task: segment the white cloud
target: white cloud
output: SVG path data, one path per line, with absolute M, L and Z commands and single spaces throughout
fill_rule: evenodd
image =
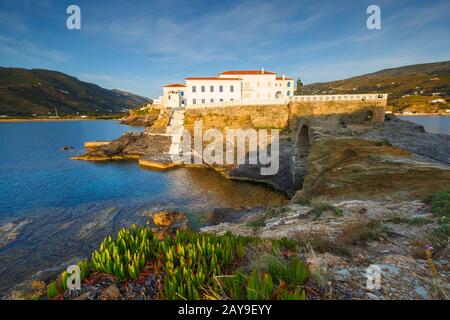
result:
M 176 63 L 205 63 L 217 61 L 235 61 L 244 56 L 277 50 L 277 43 L 304 32 L 317 25 L 320 20 L 341 10 L 342 6 L 320 6 L 311 1 L 279 1 L 275 2 L 247 0 L 230 7 L 222 6 L 214 11 L 210 10 L 207 14 L 191 12 L 188 16 L 176 15 L 183 9 L 174 4 L 171 15 L 166 14 L 154 6 L 150 8 L 134 8 L 133 12 L 139 12 L 130 16 L 124 14 L 122 18 L 106 19 L 88 27 L 92 33 L 99 35 L 109 35 L 128 49 L 135 53 L 147 54 L 152 61 L 159 62 L 171 60 Z

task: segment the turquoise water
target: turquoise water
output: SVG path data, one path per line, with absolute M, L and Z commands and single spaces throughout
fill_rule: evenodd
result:
M 426 131 L 431 133 L 446 134 L 450 135 L 450 116 L 399 116 L 398 118 L 416 123 L 424 126 Z
M 69 160 L 71 156 L 82 154 L 84 141 L 115 139 L 126 131 L 142 130 L 119 124 L 115 121 L 63 121 L 53 122 L 0 123 L 0 296 L 21 282 L 27 279 L 52 277 L 64 267 L 63 263 L 85 257 L 99 244 L 103 237 L 133 223 L 145 223 L 147 212 L 162 209 L 180 209 L 186 211 L 194 227 L 208 222 L 208 214 L 213 207 L 234 208 L 278 204 L 286 200 L 284 196 L 260 185 L 227 180 L 214 171 L 206 169 L 180 169 L 166 172 L 141 169 L 136 162 L 114 162 L 98 163 Z M 62 146 L 74 146 L 74 151 L 61 151 Z

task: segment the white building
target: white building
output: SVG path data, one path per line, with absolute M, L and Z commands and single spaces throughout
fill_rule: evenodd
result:
M 283 75 L 279 78 L 275 73 L 262 70 L 237 70 L 222 72 L 216 77 L 190 77 L 186 78 L 186 84 L 172 84 L 163 87 L 164 95 L 163 102 L 168 107 L 184 107 L 188 105 L 208 104 L 226 102 L 249 103 L 267 100 L 284 99 L 294 96 L 294 80 Z
M 163 104 L 167 107 L 184 107 L 186 104 L 185 92 L 186 86 L 182 84 L 170 84 L 163 87 L 163 100 L 162 98 Z

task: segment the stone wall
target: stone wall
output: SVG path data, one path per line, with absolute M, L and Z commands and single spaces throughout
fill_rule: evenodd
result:
M 194 121 L 203 120 L 203 129 L 215 128 L 222 129 L 226 127 L 231 128 L 239 129 L 256 128 L 270 128 L 283 129 L 287 127 L 289 114 L 288 105 L 252 105 L 248 106 L 217 107 L 199 108 L 186 108 L 185 119 L 185 128 L 192 133 L 193 131 Z
M 384 115 L 387 99 L 378 99 L 364 100 L 359 100 L 349 100 L 343 101 L 335 100 L 323 101 L 319 100 L 313 101 L 303 101 L 291 102 L 287 104 L 265 105 L 230 106 L 222 107 L 186 108 L 185 128 L 192 132 L 194 122 L 198 120 L 203 120 L 203 129 L 214 128 L 222 129 L 226 127 L 233 128 L 271 128 L 284 129 L 288 127 L 294 130 L 297 128 L 299 118 L 310 121 L 310 125 L 330 127 L 337 127 L 349 124 L 376 124 L 384 122 Z
M 385 114 L 386 100 L 371 100 L 367 101 L 311 101 L 293 102 L 289 104 L 289 110 L 290 128 L 297 127 L 297 119 L 302 118 L 311 120 L 313 125 L 320 126 L 338 126 L 350 124 L 376 124 L 383 123 Z

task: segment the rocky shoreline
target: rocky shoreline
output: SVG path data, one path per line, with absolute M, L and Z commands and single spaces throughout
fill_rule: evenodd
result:
M 302 185 L 299 189 L 295 182 L 298 168 L 293 160 L 297 151 L 298 131 L 286 129 L 282 132 L 280 142 L 280 171 L 276 176 L 260 176 L 258 165 L 231 166 L 209 166 L 227 178 L 264 183 L 291 196 L 291 203 L 283 206 L 251 209 L 235 214 L 215 212 L 209 224 L 196 231 L 202 234 L 231 234 L 270 241 L 293 241 L 296 245 L 289 257 L 297 257 L 307 262 L 308 270 L 315 276 L 308 284 L 308 299 L 448 299 L 450 295 L 449 242 L 450 172 L 450 136 L 426 133 L 423 127 L 388 115 L 384 123 L 371 126 L 355 124 L 349 124 L 336 127 L 320 127 L 310 124 L 308 158 L 301 168 L 308 168 L 300 176 Z M 127 133 L 115 141 L 91 145 L 85 154 L 72 158 L 78 160 L 98 161 L 151 159 L 168 153 L 171 143 L 170 136 L 148 131 L 144 133 Z M 154 299 L 162 280 L 153 272 L 144 270 L 138 284 L 134 282 L 124 286 L 113 279 L 95 274 L 85 282 L 80 292 L 70 292 L 59 298 L 71 299 Z M 190 230 L 188 222 L 180 212 L 174 216 L 165 214 L 149 216 L 151 228 L 163 238 L 177 229 Z M 367 290 L 367 269 L 370 265 L 380 269 L 383 284 L 380 290 Z M 421 199 L 442 189 L 444 196 L 439 205 L 444 208 L 437 213 L 434 202 L 424 203 Z M 8 241 L 21 226 L 6 228 L 4 240 Z M 257 263 L 258 258 L 249 253 L 249 264 Z
M 306 258 L 312 268 L 317 269 L 323 292 L 330 292 L 332 299 L 448 299 L 450 295 L 450 270 L 449 266 L 450 252 L 448 241 L 449 230 L 447 224 L 446 242 L 441 243 L 435 239 L 435 230 L 441 226 L 440 217 L 432 213 L 430 206 L 420 201 L 396 202 L 384 202 L 349 200 L 335 203 L 312 203 L 316 207 L 295 204 L 274 208 L 262 213 L 249 215 L 236 222 L 220 224 L 201 228 L 201 232 L 220 234 L 228 232 L 244 236 L 256 236 L 266 239 L 280 239 L 285 237 L 294 239 L 307 248 Z M 379 266 L 382 272 L 382 290 L 367 290 L 366 285 L 366 268 L 374 265 Z M 432 259 L 427 258 L 426 245 L 433 245 Z M 438 276 L 433 274 L 430 263 L 438 270 Z
M 275 175 L 265 176 L 260 174 L 261 165 L 224 165 L 174 164 L 168 154 L 171 144 L 171 137 L 160 133 L 151 133 L 151 128 L 143 133 L 127 133 L 116 140 L 88 148 L 86 154 L 71 158 L 75 160 L 100 161 L 123 160 L 138 160 L 142 166 L 164 169 L 195 166 L 205 166 L 213 169 L 229 179 L 264 183 L 291 196 L 297 192 L 298 196 L 310 199 L 320 196 L 336 199 L 376 199 L 380 200 L 399 199 L 416 200 L 433 191 L 439 190 L 450 185 L 450 136 L 427 133 L 422 126 L 387 115 L 384 123 L 373 126 L 356 125 L 346 125 L 342 127 L 311 127 L 308 162 L 302 165 L 309 169 L 299 177 L 307 182 L 299 195 L 295 177 L 298 169 L 293 161 L 296 153 L 297 130 L 283 130 L 280 136 L 279 170 Z M 336 185 L 339 180 L 342 188 Z M 397 194 L 391 197 L 393 191 Z
M 262 260 L 253 250 L 266 254 L 264 247 L 274 241 L 291 241 L 296 247 L 284 253 L 279 253 L 274 256 L 289 254 L 289 259 L 301 258 L 305 262 L 312 277 L 308 283 L 307 299 L 363 299 L 367 300 L 430 299 L 450 299 L 450 274 L 449 223 L 450 189 L 445 196 L 444 211 L 437 211 L 432 202 L 412 201 L 391 201 L 387 202 L 354 200 L 335 202 L 312 201 L 309 205 L 291 203 L 279 207 L 251 209 L 233 216 L 228 212 L 215 212 L 210 225 L 200 228 L 198 233 L 219 235 L 230 234 L 257 239 L 262 244 L 247 252 L 247 265 L 258 265 Z M 81 300 L 139 300 L 156 299 L 160 296 L 164 277 L 149 264 L 142 272 L 138 280 L 122 282 L 111 276 L 94 272 L 83 282 L 81 290 L 67 291 L 56 299 Z M 182 212 L 149 212 L 147 225 L 160 240 L 174 235 L 179 230 L 190 230 L 189 220 Z M 42 283 L 34 280 L 22 293 L 13 292 L 12 298 L 27 299 L 45 294 Z M 381 289 L 371 289 L 367 287 L 367 271 L 369 267 L 381 270 Z

